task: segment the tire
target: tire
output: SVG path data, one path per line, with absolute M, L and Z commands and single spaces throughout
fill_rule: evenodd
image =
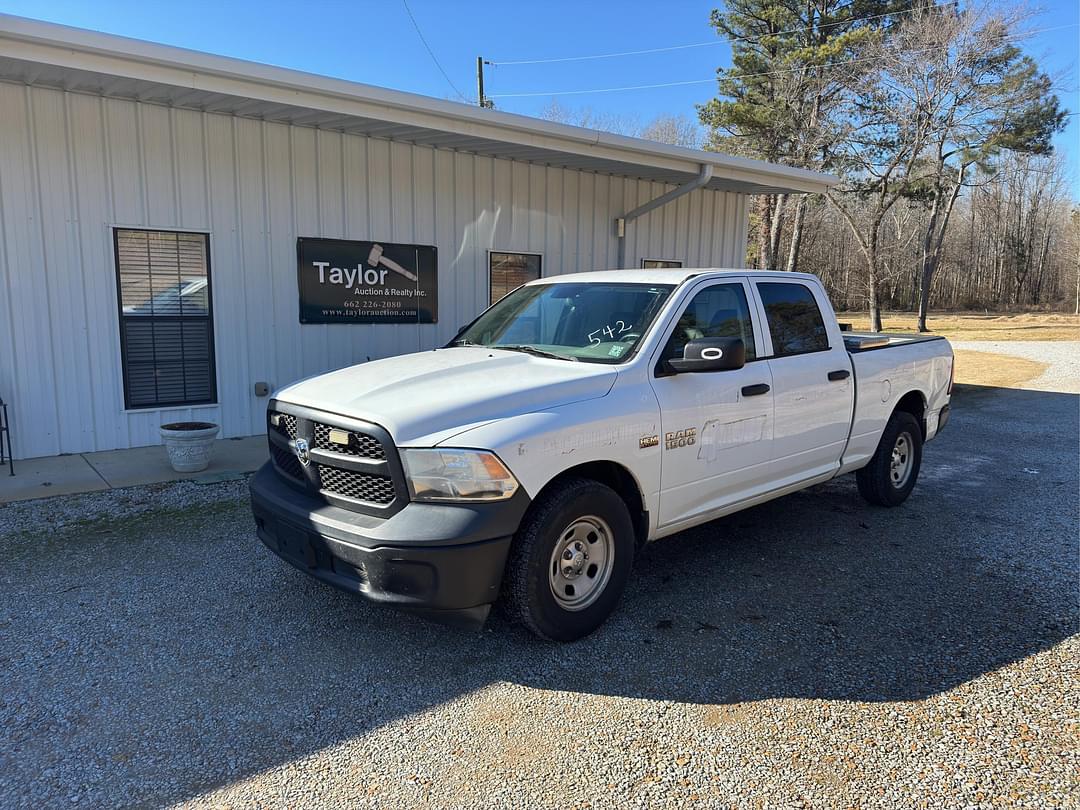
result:
M 504 579 L 503 606 L 509 618 L 544 639 L 565 642 L 577 640 L 595 631 L 614 610 L 626 585 L 633 562 L 635 543 L 634 529 L 625 503 L 612 489 L 598 482 L 582 478 L 571 478 L 554 484 L 533 503 L 514 538 Z
M 856 472 L 858 489 L 863 498 L 873 504 L 886 507 L 898 506 L 907 499 L 915 485 L 921 466 L 923 440 L 921 427 L 918 421 L 911 413 L 896 410 L 888 420 L 877 449 L 868 464 Z

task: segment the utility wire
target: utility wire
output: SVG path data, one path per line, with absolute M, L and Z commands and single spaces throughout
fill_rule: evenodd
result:
M 544 64 L 592 60 L 648 54 L 711 46 L 723 44 L 724 40 L 717 39 L 712 41 L 630 51 L 608 53 L 580 56 L 523 60 L 503 61 L 491 60 L 490 63 L 495 66 L 511 66 Z
M 756 43 L 766 38 L 784 36 L 814 30 L 819 30 L 842 25 L 851 25 L 876 19 L 914 13 L 924 9 L 909 9 L 889 13 L 885 13 L 847 20 L 838 20 L 833 22 L 765 34 L 755 37 L 734 37 L 687 44 L 628 51 L 566 57 L 503 61 L 491 60 L 490 64 L 497 66 L 510 66 L 544 64 L 603 59 L 656 53 L 720 45 L 732 41 Z
M 419 38 L 436 66 L 447 82 L 461 100 L 467 103 L 473 102 L 463 94 L 453 82 L 442 66 L 432 49 L 425 38 L 406 0 L 402 0 L 403 5 Z
M 560 96 L 616 92 L 690 85 L 708 83 L 717 81 L 716 76 L 708 79 L 688 80 L 663 83 L 602 88 L 544 92 L 485 94 L 490 98 L 514 98 Z M 760 74 L 746 74 L 750 75 L 762 75 Z
M 559 91 L 489 94 L 489 98 L 515 98 L 575 95 L 629 91 L 708 83 L 717 81 L 718 77 L 714 76 L 710 78 L 628 86 Z M 805 66 L 798 68 L 789 68 L 766 71 L 726 75 L 725 79 L 734 80 L 747 78 L 782 75 L 803 72 L 806 68 L 816 66 Z M 1006 37 L 1001 37 L 998 41 L 1012 41 L 1045 32 L 1075 27 L 1080 23 L 1072 23 L 1064 25 L 1034 30 Z M 865 57 L 833 62 L 815 67 L 828 68 L 877 60 L 877 57 Z M 912 49 L 907 53 L 919 53 L 940 51 L 939 46 L 920 49 Z

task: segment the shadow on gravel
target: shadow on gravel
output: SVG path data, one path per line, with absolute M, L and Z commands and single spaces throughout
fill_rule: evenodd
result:
M 567 647 L 542 643 L 495 617 L 481 634 L 457 631 L 371 606 L 306 579 L 255 541 L 246 504 L 230 504 L 208 512 L 114 523 L 57 538 L 0 540 L 0 679 L 0 803 L 6 806 L 76 802 L 107 805 L 177 801 L 271 768 L 500 681 L 575 693 L 567 711 L 586 711 L 592 694 L 711 704 L 790 698 L 866 701 L 911 701 L 926 698 L 1058 643 L 1076 631 L 1077 396 L 971 387 L 958 391 L 949 428 L 927 450 L 921 482 L 906 506 L 892 510 L 870 508 L 859 499 L 851 477 L 683 533 L 646 548 L 617 615 L 593 637 Z

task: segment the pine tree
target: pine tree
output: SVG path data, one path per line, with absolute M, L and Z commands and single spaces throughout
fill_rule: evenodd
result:
M 731 41 L 732 67 L 718 69 L 718 97 L 698 107 L 699 118 L 711 133 L 706 147 L 807 168 L 826 170 L 832 168 L 833 147 L 849 129 L 841 104 L 846 90 L 867 70 L 864 65 L 853 59 L 863 44 L 889 25 L 895 14 L 910 10 L 910 2 L 884 0 L 729 0 L 723 10 L 713 10 L 710 21 L 717 34 Z M 773 270 L 779 265 L 780 219 L 786 200 L 785 195 L 762 195 L 757 200 L 753 221 L 757 237 L 757 266 Z M 795 270 L 807 199 L 802 195 L 797 203 L 787 267 Z

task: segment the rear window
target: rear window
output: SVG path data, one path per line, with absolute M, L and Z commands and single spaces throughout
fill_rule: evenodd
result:
M 773 344 L 773 355 L 778 357 L 829 349 L 828 338 L 823 318 L 811 290 L 803 284 L 763 282 L 756 284 L 766 312 L 767 323 Z

